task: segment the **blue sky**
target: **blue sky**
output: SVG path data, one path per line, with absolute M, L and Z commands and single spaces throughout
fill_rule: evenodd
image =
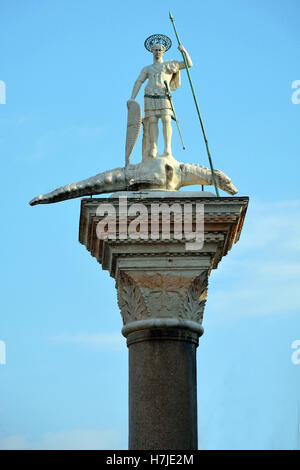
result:
M 299 0 L 253 0 L 173 1 L 169 5 L 155 0 L 148 4 L 134 1 L 112 3 L 93 0 L 25 0 L 3 0 L 0 9 L 0 78 L 7 86 L 6 105 L 0 104 L 0 143 L 2 187 L 0 338 L 6 345 L 7 361 L 0 368 L 0 448 L 127 448 L 127 349 L 120 331 L 122 325 L 113 281 L 78 242 L 79 199 L 47 206 L 30 207 L 27 202 L 38 194 L 124 164 L 126 102 L 141 68 L 151 63 L 151 55 L 144 49 L 143 42 L 152 33 L 165 33 L 173 39 L 173 47 L 166 55 L 166 60 L 180 58 L 168 13 L 171 8 L 183 44 L 191 55 L 194 65 L 191 71 L 215 166 L 230 176 L 242 195 L 250 196 L 250 204 L 241 239 L 211 275 L 204 322 L 205 333 L 198 348 L 198 390 L 199 446 L 205 449 L 294 449 L 300 447 L 297 435 L 297 410 L 299 406 L 300 366 L 292 363 L 292 342 L 300 338 L 300 298 L 299 293 L 300 255 L 299 140 L 300 106 L 292 103 L 292 82 L 300 80 L 299 59 Z M 184 153 L 174 128 L 173 152 L 178 161 L 208 163 L 186 74 L 182 72 L 182 87 L 173 96 L 187 149 Z M 141 142 L 140 138 L 132 156 L 133 163 L 140 160 Z M 142 103 L 142 91 L 136 100 Z

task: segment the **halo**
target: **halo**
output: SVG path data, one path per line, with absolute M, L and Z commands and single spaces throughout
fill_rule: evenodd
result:
M 155 34 L 150 36 L 145 40 L 144 44 L 145 48 L 150 52 L 152 52 L 152 48 L 154 44 L 161 44 L 165 47 L 165 51 L 167 51 L 171 48 L 172 44 L 172 42 L 170 38 L 162 34 Z

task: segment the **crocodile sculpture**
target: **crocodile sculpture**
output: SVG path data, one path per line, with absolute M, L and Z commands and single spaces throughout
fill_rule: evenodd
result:
M 118 168 L 100 173 L 94 176 L 84 180 L 63 186 L 47 194 L 38 196 L 31 200 L 29 204 L 32 206 L 39 204 L 45 204 L 58 202 L 74 198 L 126 190 L 133 191 L 144 189 L 177 190 L 184 186 L 193 185 L 213 185 L 212 175 L 210 170 L 202 166 L 178 162 L 173 156 L 162 156 L 164 155 L 153 158 L 147 158 L 138 164 L 130 164 L 122 168 Z M 230 178 L 220 171 L 215 169 L 214 171 L 218 187 L 231 195 L 235 195 L 238 191 L 231 182 Z

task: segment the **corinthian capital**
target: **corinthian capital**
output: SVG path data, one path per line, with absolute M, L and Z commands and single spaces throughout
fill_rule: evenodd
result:
M 180 326 L 189 328 L 197 331 L 201 334 L 203 314 L 206 300 L 208 280 L 208 270 L 204 269 L 200 273 L 190 272 L 186 270 L 183 265 L 181 271 L 177 265 L 175 269 L 161 270 L 158 272 L 146 270 L 136 270 L 120 271 L 117 280 L 116 285 L 118 293 L 118 302 L 124 324 L 123 333 L 125 334 L 136 329 L 142 329 L 147 327 L 172 326 Z

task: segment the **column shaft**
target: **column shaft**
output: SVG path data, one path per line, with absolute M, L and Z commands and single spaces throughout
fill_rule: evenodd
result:
M 196 349 L 198 345 L 198 334 L 187 329 L 179 328 L 152 328 L 133 332 L 128 335 L 127 342 L 129 349 L 129 449 L 134 450 L 148 449 L 153 450 L 192 450 L 197 449 L 197 407 L 196 384 Z

